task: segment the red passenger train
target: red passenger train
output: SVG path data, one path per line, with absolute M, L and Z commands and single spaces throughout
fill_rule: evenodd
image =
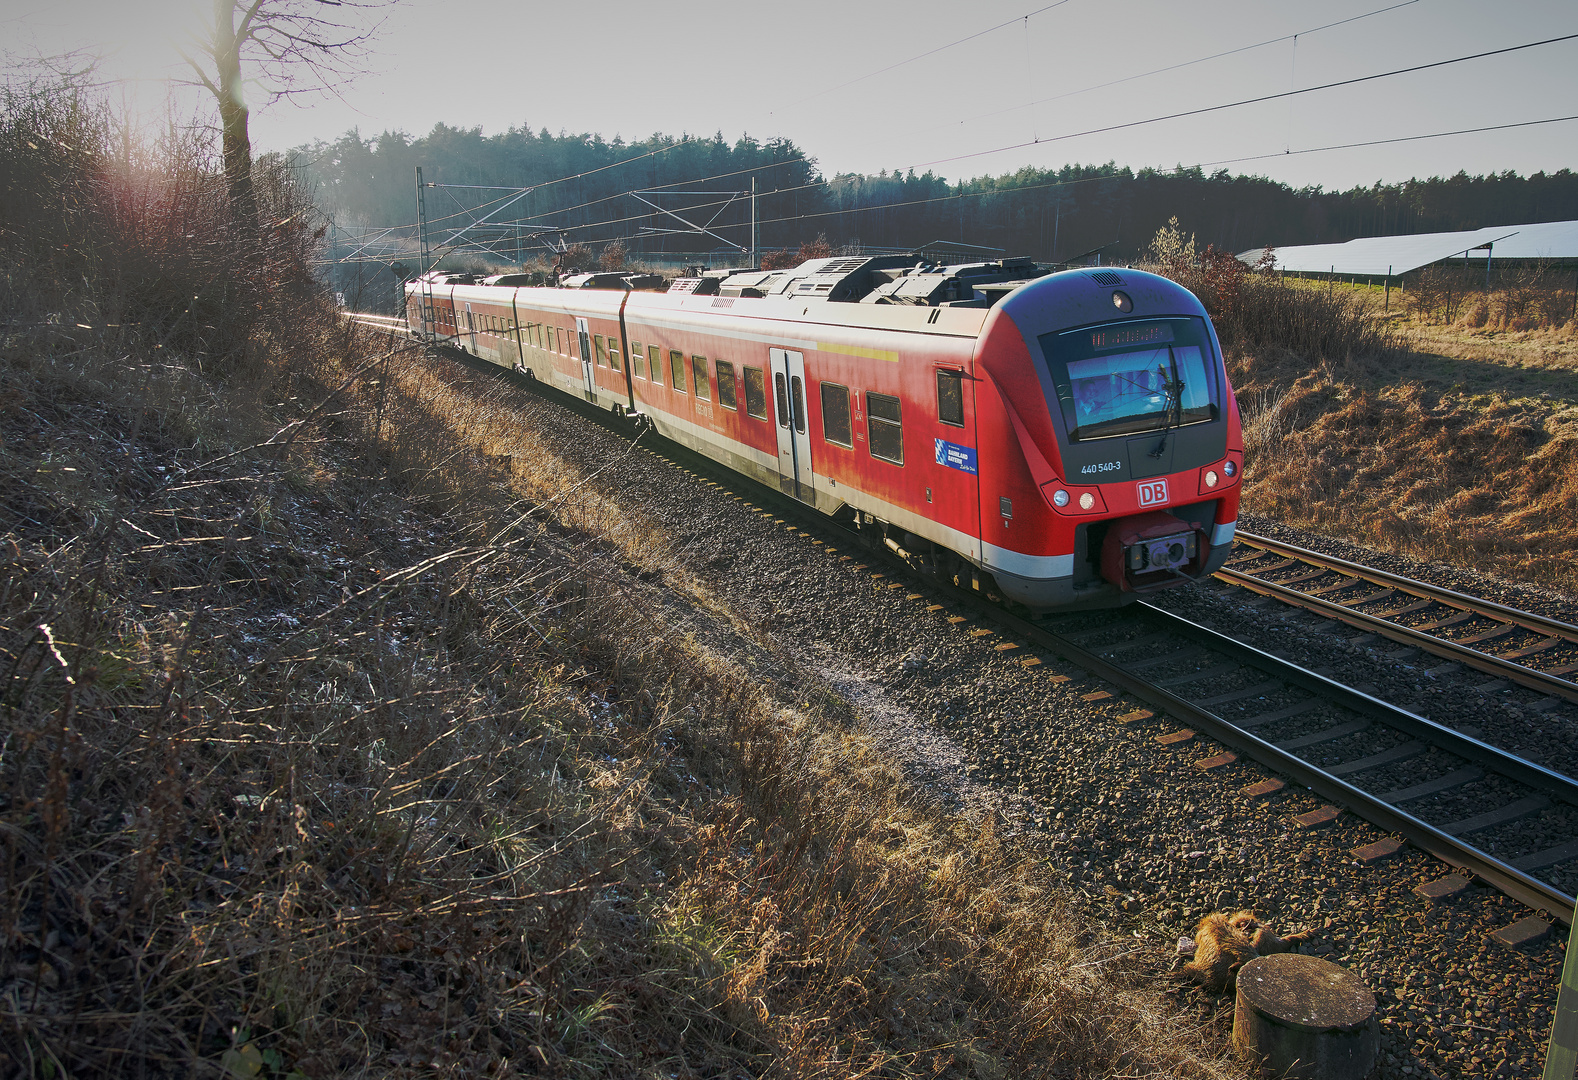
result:
M 923 569 L 981 585 L 988 574 L 1002 594 L 1037 610 L 1115 606 L 1144 592 L 1207 576 L 1225 561 L 1237 520 L 1243 453 L 1240 417 L 1213 327 L 1194 295 L 1167 279 L 1136 270 L 1096 268 L 1045 275 L 1026 259 L 939 267 L 906 257 L 816 259 L 785 271 L 734 272 L 678 281 L 666 294 L 605 287 L 523 287 L 513 279 L 430 275 L 405 286 L 410 330 L 619 412 L 643 415 L 663 435 L 828 513 L 852 518 Z M 603 285 L 600 274 L 577 284 Z

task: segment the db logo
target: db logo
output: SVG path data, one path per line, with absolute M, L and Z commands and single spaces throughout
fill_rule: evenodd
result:
M 1143 507 L 1161 505 L 1167 503 L 1168 497 L 1166 479 L 1151 480 L 1137 484 L 1139 506 Z

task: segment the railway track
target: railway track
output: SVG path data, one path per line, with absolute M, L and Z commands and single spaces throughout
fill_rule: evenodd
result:
M 1576 899 L 1538 876 L 1538 871 L 1578 857 L 1578 782 L 1144 602 L 1119 611 L 1027 619 L 969 590 L 927 579 L 916 586 L 969 609 L 1028 644 L 1075 664 L 1186 726 L 1177 736 L 1205 735 L 1232 749 L 1223 764 L 1241 754 L 1339 804 L 1380 828 L 1440 859 L 1466 879 L 1477 877 L 1538 912 L 1570 923 Z M 1405 603 L 1442 604 L 1533 633 L 1548 625 L 1578 634 L 1577 628 L 1336 559 L 1325 570 L 1405 595 L 1404 586 L 1429 592 Z M 664 442 L 663 454 L 687 469 L 733 488 L 749 484 L 753 500 L 774 513 L 850 543 L 853 532 L 770 488 L 755 485 L 692 451 Z M 1333 603 L 1235 569 L 1229 580 L 1283 600 L 1288 591 L 1313 603 Z M 628 432 L 630 422 L 532 383 L 590 420 Z M 1554 820 L 1562 842 L 1548 845 L 1519 834 L 1522 825 L 1537 816 Z M 1249 535 L 1239 564 L 1297 549 Z M 883 548 L 861 542 L 873 560 L 886 560 L 890 569 L 909 568 Z M 1399 640 L 1427 647 L 1405 634 L 1426 634 L 1417 627 L 1387 624 Z M 1339 604 L 1343 622 L 1380 618 Z M 403 332 L 403 322 L 360 320 L 373 327 Z M 1468 649 L 1462 640 L 1430 639 L 1436 648 Z M 463 354 L 452 354 L 474 367 L 498 370 Z M 1516 659 L 1486 653 L 1485 662 Z
M 1253 534 L 1239 532 L 1234 555 L 1216 576 L 1221 580 L 1448 659 L 1550 696 L 1548 701 L 1535 704 L 1535 709 L 1578 700 L 1578 626 L 1544 617 Z
M 1578 839 L 1545 845 L 1519 828 L 1534 815 L 1554 816 L 1578 837 L 1578 782 L 1144 602 L 1106 617 L 1064 616 L 1034 621 L 987 607 L 990 617 L 1035 645 L 1081 667 L 1183 724 L 1185 733 L 1199 732 L 1291 779 L 1473 877 L 1477 877 L 1535 909 L 1570 922 L 1575 898 L 1536 876 L 1538 871 L 1578 857 Z M 951 590 L 958 602 L 976 602 L 960 590 Z

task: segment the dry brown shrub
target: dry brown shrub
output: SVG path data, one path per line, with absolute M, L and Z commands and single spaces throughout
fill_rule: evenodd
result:
M 824 234 L 819 233 L 815 239 L 801 242 L 798 250 L 791 252 L 787 250 L 769 253 L 762 259 L 762 269 L 769 270 L 791 268 L 813 259 L 828 258 L 834 253 L 832 246 Z
M 598 265 L 601 270 L 608 271 L 617 271 L 625 268 L 627 257 L 627 249 L 623 242 L 616 240 L 604 246 L 598 257 Z
M 1197 253 L 1192 235 L 1185 241 L 1175 218 L 1152 240 L 1151 253 L 1158 260 L 1148 268 L 1179 283 L 1193 292 L 1208 312 L 1227 353 L 1286 352 L 1317 362 L 1325 360 L 1344 362 L 1353 358 L 1385 356 L 1399 348 L 1394 334 L 1357 296 L 1278 278 L 1270 272 L 1273 257 L 1269 249 L 1256 267 L 1247 266 L 1233 254 L 1210 247 Z
M 1266 516 L 1383 547 L 1578 592 L 1578 578 L 1568 558 L 1578 513 L 1578 415 L 1493 393 L 1483 397 L 1427 389 L 1414 381 L 1391 386 L 1347 372 L 1326 369 L 1242 395 L 1246 448 L 1246 508 Z

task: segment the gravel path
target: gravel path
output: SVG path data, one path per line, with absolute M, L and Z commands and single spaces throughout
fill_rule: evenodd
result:
M 1518 951 L 1489 942 L 1486 935 L 1531 913 L 1489 889 L 1477 887 L 1434 907 L 1411 891 L 1450 869 L 1413 849 L 1371 866 L 1359 865 L 1351 850 L 1381 838 L 1379 831 L 1346 813 L 1324 830 L 1301 831 L 1291 818 L 1321 804 L 1310 792 L 1292 786 L 1257 802 L 1240 792 L 1268 775 L 1250 762 L 1205 772 L 1194 765 L 1224 749 L 1199 737 L 1167 750 L 1154 740 L 1176 726 L 1155 718 L 1125 724 L 1118 718 L 1138 707 L 1074 668 L 1009 642 L 972 620 L 950 623 L 919 581 L 857 568 L 864 560 L 829 531 L 807 535 L 756 511 L 653 454 L 619 456 L 620 440 L 554 402 L 518 392 L 523 415 L 569 460 L 604 471 L 600 481 L 663 522 L 690 566 L 743 618 L 766 630 L 852 707 L 916 782 L 945 806 L 990 805 L 1007 823 L 1003 832 L 1050 862 L 1094 916 L 1151 951 L 1158 976 L 1166 979 L 1178 938 L 1209 910 L 1251 905 L 1277 930 L 1315 929 L 1308 950 L 1353 968 L 1378 992 L 1382 1018 L 1382 1078 L 1539 1075 L 1563 956 L 1565 927 Z M 1340 669 L 1342 679 L 1508 747 L 1578 743 L 1570 717 L 1522 713 L 1516 701 L 1467 691 L 1451 673 L 1430 674 L 1435 657 L 1412 664 L 1386 654 L 1393 642 L 1352 642 L 1276 605 L 1253 606 L 1246 592 L 1208 585 L 1169 593 L 1168 607 L 1313 668 Z M 1179 987 L 1178 1003 L 1224 1040 L 1231 1029 L 1233 1000 Z M 1363 561 L 1370 555 L 1257 521 L 1254 530 Z M 1465 589 L 1464 578 L 1428 577 L 1417 563 L 1398 560 L 1400 571 Z M 1519 590 L 1496 598 L 1533 607 Z M 753 502 L 759 494 L 743 482 L 733 488 Z

